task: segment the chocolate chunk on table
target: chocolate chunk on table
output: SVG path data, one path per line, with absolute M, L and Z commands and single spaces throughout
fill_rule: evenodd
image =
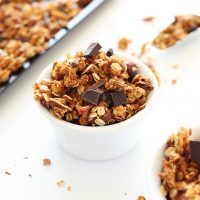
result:
M 131 79 L 133 79 L 137 73 L 137 67 L 135 63 L 128 63 L 127 66 L 127 72 L 129 75 Z
M 89 47 L 88 47 L 84 53 L 84 56 L 90 58 L 94 56 L 94 54 L 95 56 L 97 52 L 102 48 L 100 44 L 98 43 L 91 43 Z
M 110 101 L 112 105 L 112 106 L 116 106 L 123 105 L 127 104 L 127 100 L 126 93 L 123 91 L 113 91 L 115 92 L 110 92 L 106 94 L 107 97 Z
M 113 49 L 111 48 L 107 51 L 106 55 L 110 57 L 111 56 L 113 55 Z
M 90 103 L 94 105 L 98 105 L 100 102 L 102 98 L 104 92 L 103 91 L 99 89 L 93 90 L 94 89 L 90 89 L 86 91 L 82 94 L 81 98 L 85 101 L 85 102 Z
M 190 158 L 197 163 L 200 164 L 200 140 L 191 140 L 190 139 L 189 144 Z
M 100 80 L 99 82 L 91 87 L 89 88 L 93 90 L 94 90 L 98 88 L 99 88 L 105 84 L 105 80 Z

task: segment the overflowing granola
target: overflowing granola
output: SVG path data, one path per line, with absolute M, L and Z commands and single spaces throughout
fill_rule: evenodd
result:
M 38 81 L 34 86 L 34 98 L 50 110 L 51 114 L 61 119 L 77 124 L 91 126 L 102 126 L 117 123 L 125 120 L 131 117 L 144 108 L 149 93 L 153 88 L 150 78 L 142 74 L 138 73 L 138 66 L 134 63 L 129 62 L 118 56 L 114 55 L 109 55 L 111 51 L 105 52 L 101 50 L 101 46 L 97 43 L 92 43 L 85 52 L 78 52 L 74 55 L 67 55 L 67 58 L 63 62 L 54 62 L 51 74 L 51 79 Z
M 190 33 L 194 31 L 198 28 L 200 27 L 200 16 L 194 15 L 185 15 L 181 16 L 177 16 L 175 17 L 175 21 L 166 28 L 166 29 L 159 33 L 157 37 L 152 42 L 154 46 L 160 49 L 165 49 L 174 45 L 177 41 L 181 40 L 187 36 Z
M 167 142 L 164 153 L 164 158 L 162 164 L 162 172 L 160 173 L 161 183 L 161 192 L 167 199 L 172 200 L 196 200 L 200 199 L 200 165 L 198 164 L 190 158 L 190 144 L 189 137 L 192 133 L 191 129 L 180 128 L 177 134 L 174 134 L 170 136 Z
M 0 84 L 2 84 L 9 80 L 10 76 L 21 68 L 24 63 L 31 58 L 44 52 L 49 46 L 49 40 L 53 38 L 58 31 L 62 28 L 67 26 L 68 22 L 76 15 L 80 12 L 80 10 L 90 2 L 90 0 L 78 0 L 80 1 L 72 0 L 64 0 L 48 1 L 42 0 L 38 1 L 30 0 L 16 0 L 10 1 L 6 0 L 2 0 L 0 3 Z

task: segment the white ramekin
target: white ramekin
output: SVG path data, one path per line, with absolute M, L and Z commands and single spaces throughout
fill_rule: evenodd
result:
M 116 54 L 122 57 L 129 62 L 133 62 L 139 66 L 139 72 L 150 77 L 151 78 L 154 89 L 149 93 L 145 108 L 129 119 L 119 123 L 107 126 L 95 127 L 83 126 L 74 124 L 57 118 L 51 115 L 48 109 L 43 106 L 37 102 L 37 105 L 42 114 L 46 116 L 49 120 L 51 124 L 56 137 L 59 144 L 65 151 L 75 156 L 75 157 L 87 160 L 106 160 L 118 157 L 127 152 L 136 144 L 143 134 L 140 130 L 141 126 L 144 126 L 144 119 L 148 112 L 152 109 L 152 105 L 157 95 L 158 91 L 158 85 L 157 81 L 155 77 L 149 68 L 139 60 L 130 56 L 125 55 L 121 54 Z M 36 81 L 39 82 L 40 80 L 50 78 L 51 71 L 53 65 L 51 64 L 43 70 Z
M 147 180 L 147 185 L 149 194 L 149 198 L 147 199 L 154 200 L 167 200 L 160 192 L 161 183 L 160 179 L 159 174 L 161 171 L 162 167 L 163 155 L 167 140 L 167 137 L 166 139 L 160 146 L 157 150 L 157 151 L 150 160 L 149 163 L 148 167 Z M 196 127 L 198 126 L 192 128 L 192 136 L 189 138 L 199 138 L 200 136 L 200 127 Z

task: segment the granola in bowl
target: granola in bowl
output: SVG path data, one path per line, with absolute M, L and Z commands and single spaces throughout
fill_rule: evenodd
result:
M 115 55 L 111 49 L 106 52 L 102 51 L 99 43 L 92 43 L 85 52 L 78 52 L 73 55 L 68 55 L 64 60 L 54 63 L 51 73 L 51 79 L 41 80 L 34 85 L 34 99 L 50 110 L 51 114 L 58 118 L 75 124 L 87 126 L 103 126 L 118 123 L 128 119 L 144 108 L 149 94 L 154 88 L 151 79 L 147 76 L 140 73 L 139 66 L 132 62 L 128 62 L 122 57 Z
M 41 113 L 48 119 L 55 135 L 55 138 L 62 149 L 78 158 L 89 160 L 106 160 L 115 158 L 124 154 L 134 147 L 141 138 L 143 134 L 142 128 L 145 124 L 145 118 L 152 109 L 153 105 L 158 93 L 158 84 L 155 77 L 149 68 L 138 59 L 124 54 L 117 54 L 111 49 L 105 52 L 101 48 L 100 43 L 93 43 L 83 52 L 78 52 L 71 55 L 67 54 L 67 56 L 46 67 L 40 74 L 34 86 L 34 94 L 36 105 Z
M 200 171 L 199 152 L 200 148 L 199 139 L 195 140 L 191 139 L 191 135 L 193 135 L 193 129 L 180 128 L 177 134 L 174 134 L 170 136 L 166 144 L 164 151 L 164 157 L 162 163 L 162 170 L 160 174 L 161 186 L 160 190 L 163 196 L 165 196 L 169 200 L 196 200 L 200 199 Z M 199 138 L 198 133 L 199 129 L 194 131 L 198 135 L 197 138 Z

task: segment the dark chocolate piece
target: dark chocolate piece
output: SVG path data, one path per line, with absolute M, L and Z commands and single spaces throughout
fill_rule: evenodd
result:
M 81 8 L 83 8 L 87 6 L 92 0 L 78 0 L 77 3 Z
M 113 49 L 111 48 L 107 51 L 106 55 L 110 57 L 111 56 L 113 55 Z
M 93 90 L 94 90 L 98 88 L 99 88 L 105 84 L 105 80 L 100 80 L 99 82 L 91 87 L 89 88 Z
M 90 103 L 94 105 L 98 105 L 102 98 L 104 92 L 102 90 L 98 89 L 94 90 L 90 89 L 86 91 L 82 94 L 81 98 L 88 103 Z
M 200 141 L 198 140 L 190 140 L 189 143 L 190 157 L 192 160 L 199 164 L 200 164 Z
M 127 100 L 126 93 L 123 91 L 113 91 L 115 92 L 110 92 L 106 94 L 107 97 L 110 101 L 112 105 L 112 106 L 116 106 L 123 105 L 127 104 Z
M 95 56 L 97 52 L 102 48 L 100 44 L 98 43 L 91 43 L 89 47 L 88 47 L 84 53 L 84 56 L 90 58 L 94 56 L 94 54 Z
M 190 33 L 194 31 L 200 27 L 200 25 L 196 26 L 189 27 L 187 30 L 187 33 Z
M 127 72 L 129 75 L 131 79 L 133 79 L 137 73 L 137 67 L 135 63 L 128 63 L 127 66 Z

